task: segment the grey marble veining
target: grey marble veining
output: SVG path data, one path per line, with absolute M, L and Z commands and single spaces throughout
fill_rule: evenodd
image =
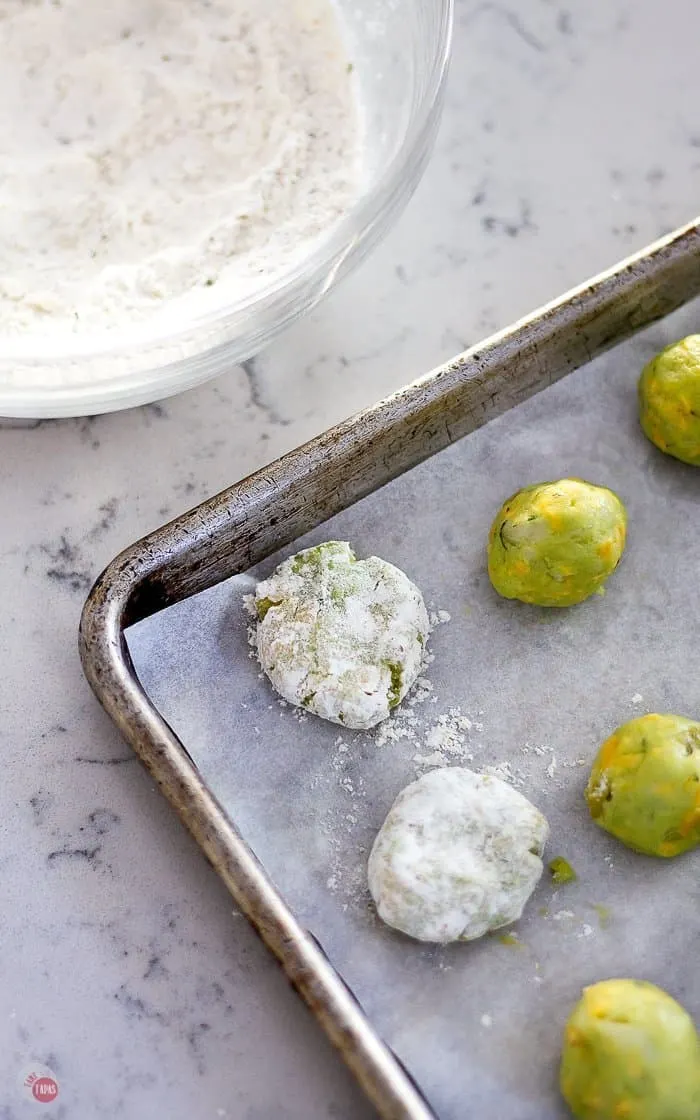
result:
M 80 608 L 92 580 L 118 550 L 145 532 L 604 266 L 694 215 L 700 191 L 700 73 L 696 65 L 697 13 L 693 0 L 654 1 L 594 0 L 587 5 L 529 0 L 516 5 L 458 0 L 458 23 L 446 114 L 435 157 L 413 202 L 383 246 L 330 300 L 260 357 L 216 382 L 158 405 L 118 415 L 0 430 L 0 543 L 3 603 L 0 619 L 0 739 L 3 767 L 0 861 L 4 897 L 0 953 L 0 1119 L 17 1120 L 41 1114 L 73 1120 L 229 1117 L 235 1120 L 361 1120 L 369 1111 L 315 1028 L 149 780 L 96 705 L 80 673 L 75 640 Z M 35 1105 L 17 1081 L 32 1060 L 51 1066 L 61 1085 L 56 1105 Z

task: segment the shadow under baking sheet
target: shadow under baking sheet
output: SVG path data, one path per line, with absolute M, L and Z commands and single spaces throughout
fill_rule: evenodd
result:
M 663 345 L 696 329 L 700 307 L 695 302 L 358 503 L 259 568 L 152 616 L 126 632 L 134 667 L 148 694 L 183 742 L 206 782 L 256 853 L 301 922 L 317 937 L 381 1034 L 408 1067 L 442 1120 L 490 1116 L 505 1120 L 558 1120 L 568 1115 L 557 1093 L 557 1070 L 563 1024 L 583 985 L 606 977 L 631 976 L 655 981 L 700 1014 L 700 975 L 693 965 L 699 945 L 700 875 L 693 854 L 668 862 L 635 856 L 593 825 L 582 797 L 591 761 L 600 743 L 618 724 L 650 710 L 700 716 L 695 645 L 699 630 L 700 472 L 661 455 L 645 440 L 637 424 L 636 381 L 643 364 Z M 285 554 L 326 539 L 349 540 L 360 557 L 375 553 L 404 569 L 423 591 L 436 623 L 421 684 L 385 724 L 371 732 L 350 732 L 280 703 L 251 654 L 245 597 Z M 518 926 L 473 943 L 436 948 L 413 942 L 384 927 L 374 913 L 366 885 L 366 859 L 373 839 L 399 789 L 433 765 L 494 768 L 546 813 L 552 829 L 546 857 L 565 856 L 578 878 L 558 888 L 547 869 Z M 500 502 L 522 485 L 571 474 L 617 490 L 629 509 L 628 549 L 605 594 L 568 611 L 537 609 L 499 599 L 490 587 L 484 564 L 486 534 Z

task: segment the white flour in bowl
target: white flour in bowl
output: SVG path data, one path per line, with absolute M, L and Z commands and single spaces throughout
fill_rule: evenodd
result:
M 136 324 L 168 308 L 180 316 L 235 302 L 291 265 L 347 210 L 359 191 L 359 126 L 351 73 L 331 0 L 110 0 L 110 4 L 85 0 L 0 0 L 0 337 L 67 337 Z

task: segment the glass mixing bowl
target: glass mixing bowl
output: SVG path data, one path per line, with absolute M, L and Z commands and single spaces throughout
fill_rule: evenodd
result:
M 335 0 L 344 28 L 364 113 L 364 188 L 357 202 L 331 231 L 301 262 L 243 301 L 218 307 L 171 330 L 137 327 L 90 338 L 72 338 L 68 344 L 30 338 L 2 338 L 0 323 L 0 417 L 44 418 L 93 414 L 138 405 L 193 387 L 257 353 L 295 319 L 309 310 L 358 264 L 395 221 L 417 185 L 426 164 L 438 126 L 451 39 L 453 0 Z

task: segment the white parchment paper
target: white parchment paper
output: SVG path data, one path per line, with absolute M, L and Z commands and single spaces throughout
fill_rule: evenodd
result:
M 592 824 L 582 797 L 590 763 L 601 741 L 620 723 L 649 710 L 700 716 L 698 661 L 700 545 L 700 472 L 657 453 L 638 429 L 635 390 L 640 368 L 663 344 L 699 328 L 700 308 L 695 303 L 343 513 L 291 549 L 330 538 L 349 540 L 360 555 L 377 554 L 402 567 L 420 585 L 432 610 L 450 613 L 433 631 L 423 687 L 378 733 L 349 732 L 281 705 L 250 656 L 243 596 L 251 590 L 251 576 L 236 578 L 141 623 L 128 632 L 129 647 L 141 681 L 302 922 L 316 935 L 380 1031 L 406 1064 L 442 1119 L 553 1120 L 567 1115 L 556 1088 L 562 1026 L 583 985 L 612 975 L 646 978 L 663 986 L 699 1016 L 700 855 L 662 862 L 632 854 Z M 403 786 L 435 763 L 497 768 L 546 813 L 552 828 L 546 859 L 565 855 L 578 873 L 578 881 L 556 889 L 547 871 L 512 939 L 490 936 L 477 943 L 438 948 L 416 944 L 382 926 L 374 915 L 364 879 L 368 849 L 394 798 Z M 570 610 L 543 610 L 503 601 L 491 590 L 483 562 L 487 529 L 501 501 L 522 484 L 577 475 L 613 487 L 629 506 L 628 550 L 605 595 Z M 261 565 L 260 574 L 271 571 L 279 557 Z

